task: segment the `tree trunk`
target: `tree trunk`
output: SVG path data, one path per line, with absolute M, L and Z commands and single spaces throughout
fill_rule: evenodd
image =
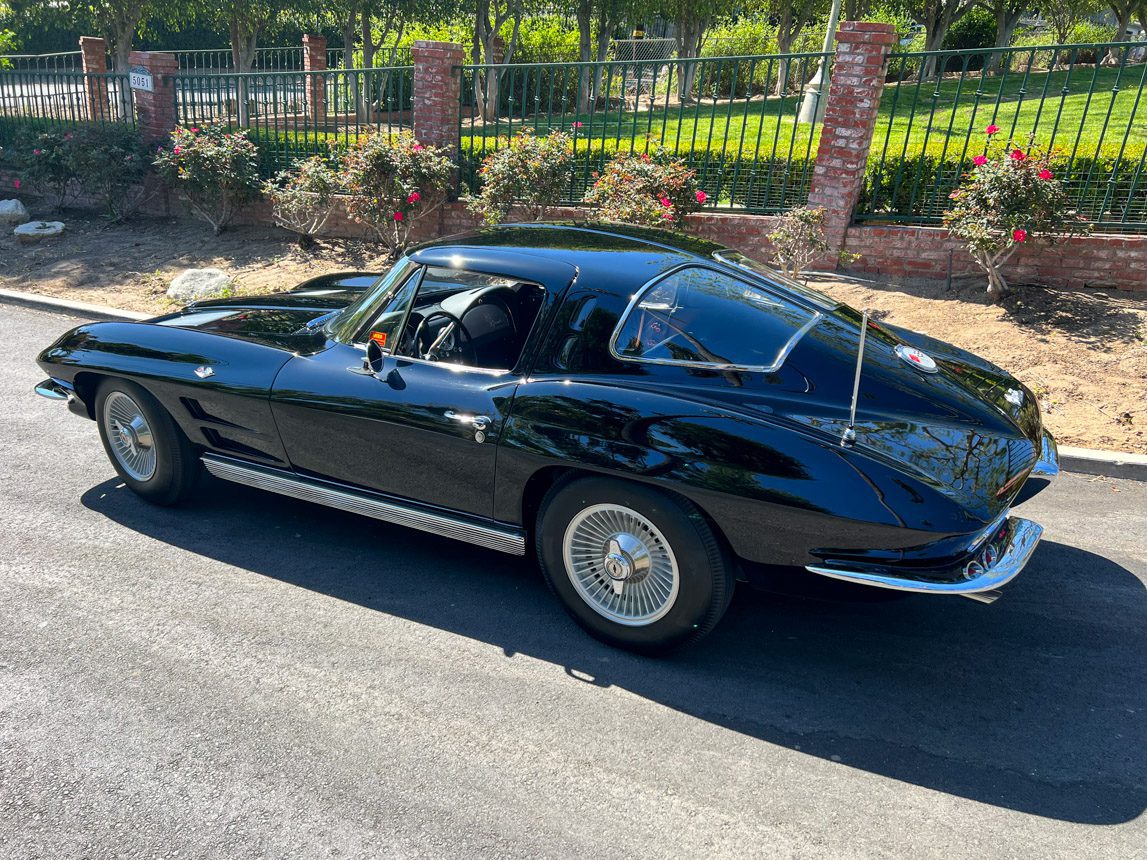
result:
M 1023 8 L 1010 7 L 1006 2 L 996 8 L 996 34 L 994 47 L 1001 48 L 1008 46 L 1023 13 Z M 998 71 L 1002 63 L 1004 55 L 1002 52 L 995 52 L 991 56 L 987 66 L 987 71 L 992 74 Z
M 583 1 L 577 5 L 576 14 L 579 36 L 579 62 L 587 63 L 592 60 L 592 27 L 591 10 L 589 4 Z M 580 66 L 578 76 L 577 110 L 580 115 L 589 112 L 590 95 L 589 78 L 590 80 L 589 68 L 585 66 Z
M 131 26 L 130 31 L 120 31 L 115 37 L 113 58 L 114 70 L 118 73 L 126 75 L 130 68 L 130 57 L 135 26 Z M 129 121 L 133 115 L 133 99 L 131 90 L 126 79 L 118 79 L 115 84 L 116 118 L 122 121 Z M 101 106 L 101 110 L 106 110 L 109 106 Z
M 676 45 L 679 59 L 684 61 L 697 59 L 705 30 L 708 24 L 707 19 L 690 15 L 677 22 Z M 678 84 L 678 96 L 683 101 L 691 100 L 696 74 L 697 62 L 683 62 L 679 65 Z
M 1111 3 L 1110 7 L 1116 18 L 1118 30 L 1114 42 L 1123 42 L 1127 40 L 1127 29 L 1130 23 L 1134 7 L 1134 0 L 1125 0 L 1125 4 L 1121 7 Z M 1108 54 L 1102 64 L 1110 66 L 1119 65 L 1121 61 L 1120 57 L 1123 50 L 1120 46 L 1113 44 L 1108 50 Z

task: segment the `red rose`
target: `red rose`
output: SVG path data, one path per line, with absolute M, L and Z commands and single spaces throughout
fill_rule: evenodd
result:
M 978 155 L 973 158 L 973 163 L 977 166 L 982 166 L 986 164 L 988 160 L 986 156 L 982 155 Z
M 35 156 L 39 156 L 43 153 L 41 149 L 35 149 L 34 148 L 33 153 Z
M 580 121 L 574 121 L 570 126 L 575 129 L 582 128 L 584 124 Z
M 178 155 L 182 152 L 181 147 L 177 146 L 176 145 L 173 149 L 173 154 Z
M 393 215 L 393 221 L 400 222 L 404 220 L 404 216 L 402 212 L 396 211 Z
M 1000 131 L 1000 127 L 994 124 L 990 124 L 985 128 L 985 133 L 989 135 L 994 135 Z
M 408 204 L 414 204 L 420 201 L 421 197 L 418 191 L 414 191 L 408 196 L 407 201 Z
M 1026 160 L 1026 155 L 1022 150 L 1018 149 L 1014 149 L 1010 154 L 1011 159 L 1018 162 Z
M 1053 173 L 1049 169 L 1045 168 L 1040 171 L 1038 175 L 1041 180 L 1050 180 L 1054 178 Z
M 672 201 L 667 197 L 663 196 L 659 199 L 662 206 L 667 208 L 672 206 Z
M 1012 233 L 1013 240 L 1017 243 L 1021 243 L 1025 241 L 1027 237 L 1027 231 L 1020 229 L 1015 229 Z
M 696 199 L 699 204 L 705 204 L 707 200 L 707 194 L 702 190 L 698 190 L 695 195 Z

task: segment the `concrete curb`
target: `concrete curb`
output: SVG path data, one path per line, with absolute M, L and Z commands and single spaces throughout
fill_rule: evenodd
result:
M 1147 455 L 1118 452 L 1113 452 L 1066 446 L 1060 446 L 1058 450 L 1061 469 L 1070 472 L 1141 481 L 1147 481 Z
M 1069 472 L 1142 481 L 1147 481 L 1147 455 L 1105 451 L 1065 446 L 1059 446 L 1060 468 Z M 90 319 L 121 321 L 139 321 L 149 319 L 152 315 L 16 291 L 0 290 L 0 302 L 19 305 L 41 310 L 65 313 Z
M 127 311 L 105 306 L 10 290 L 0 290 L 0 302 L 28 307 L 33 309 L 63 313 L 95 320 L 126 321 L 140 321 L 152 318 L 155 314 Z

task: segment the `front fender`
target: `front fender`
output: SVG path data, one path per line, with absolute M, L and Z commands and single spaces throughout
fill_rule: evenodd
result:
M 96 384 L 102 376 L 127 379 L 142 385 L 164 406 L 192 442 L 210 449 L 239 453 L 278 464 L 286 460 L 269 408 L 268 395 L 275 376 L 292 355 L 286 350 L 201 331 L 129 322 L 101 322 L 84 325 L 69 331 L 41 353 L 36 361 L 51 377 L 71 386 L 91 414 Z

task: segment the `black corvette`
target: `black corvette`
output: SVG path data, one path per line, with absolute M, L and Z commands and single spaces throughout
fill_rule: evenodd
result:
M 650 651 L 698 639 L 719 622 L 738 578 L 769 577 L 782 568 L 890 589 L 965 596 L 988 602 L 1025 566 L 1043 530 L 1008 510 L 1058 473 L 1056 450 L 1031 392 L 1006 372 L 958 348 L 866 317 L 724 247 L 659 231 L 564 225 L 502 227 L 420 246 L 384 273 L 323 276 L 277 296 L 206 301 L 144 323 L 102 322 L 74 328 L 39 356 L 48 377 L 36 390 L 96 422 L 110 461 L 129 488 L 158 505 L 180 502 L 194 487 L 200 472 L 519 555 L 535 550 L 546 579 L 571 614 L 590 633 L 617 645 Z

